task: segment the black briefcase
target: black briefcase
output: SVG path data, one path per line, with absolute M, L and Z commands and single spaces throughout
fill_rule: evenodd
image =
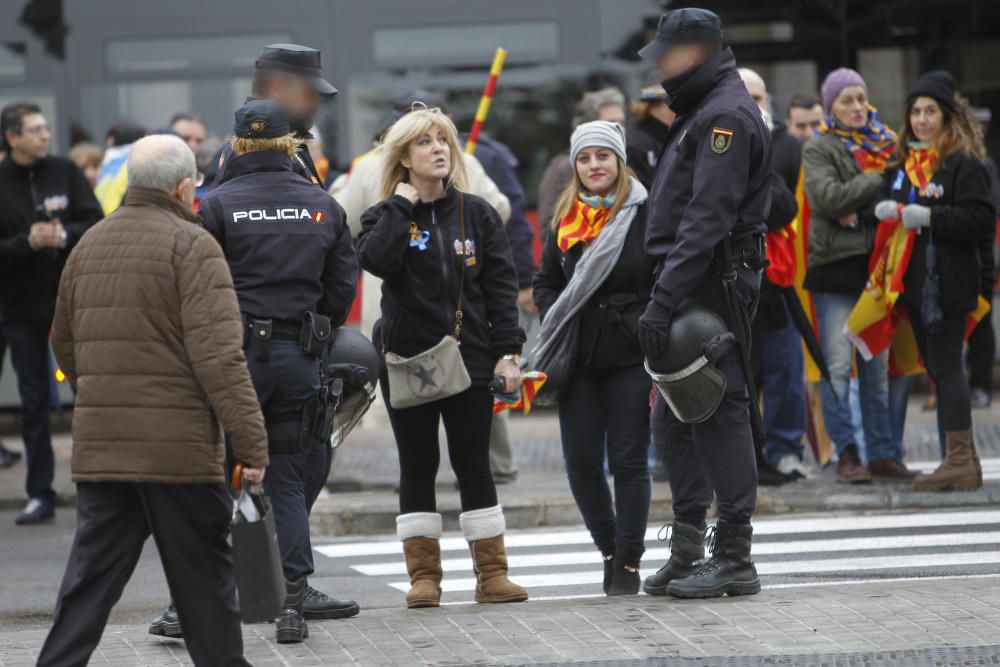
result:
M 277 539 L 273 510 L 268 499 L 259 488 L 252 487 L 241 492 L 231 529 L 237 588 L 241 619 L 248 623 L 270 621 L 280 616 L 286 593 L 280 551 Z M 259 515 L 255 517 L 253 509 L 247 512 L 251 516 L 246 516 L 240 507 L 247 508 L 245 502 L 251 502 Z

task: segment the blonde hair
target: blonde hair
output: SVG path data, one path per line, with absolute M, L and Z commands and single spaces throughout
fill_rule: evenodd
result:
M 285 153 L 291 157 L 295 155 L 297 151 L 299 142 L 293 133 L 273 138 L 247 138 L 232 136 L 229 141 L 234 151 L 237 156 L 252 152 L 267 151 L 275 151 Z
M 572 164 L 574 178 L 558 197 L 554 210 L 552 225 L 553 230 L 558 230 L 561 221 L 569 212 L 581 194 L 589 194 L 589 191 L 584 188 L 575 164 Z M 618 175 L 610 192 L 617 195 L 617 201 L 610 210 L 608 220 L 613 220 L 627 199 L 631 191 L 631 178 L 634 174 L 621 158 L 616 155 L 616 159 L 618 167 Z
M 430 108 L 420 102 L 414 102 L 412 109 L 398 120 L 387 130 L 378 150 L 384 157 L 380 200 L 389 199 L 395 192 L 397 185 L 402 182 L 408 182 L 409 171 L 401 162 L 408 154 L 412 142 L 435 129 L 442 131 L 449 148 L 449 173 L 445 187 L 453 186 L 460 190 L 466 190 L 468 178 L 463 157 L 464 152 L 459 142 L 457 129 L 451 119 L 438 108 Z

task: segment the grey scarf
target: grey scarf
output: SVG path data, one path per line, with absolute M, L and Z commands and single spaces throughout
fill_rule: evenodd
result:
M 631 189 L 628 197 L 614 218 L 608 222 L 597 237 L 584 251 L 569 282 L 546 314 L 539 331 L 536 343 L 522 364 L 525 369 L 547 372 L 549 378 L 533 401 L 539 405 L 552 405 L 557 402 L 559 394 L 575 368 L 579 325 L 578 313 L 605 282 L 617 263 L 638 207 L 647 199 L 647 191 L 639 181 L 631 177 Z

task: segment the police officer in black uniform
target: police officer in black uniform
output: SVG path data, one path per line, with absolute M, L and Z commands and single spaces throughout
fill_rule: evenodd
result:
M 326 193 L 293 172 L 295 144 L 288 121 L 277 102 L 253 99 L 237 111 L 232 145 L 235 149 L 223 182 L 199 205 L 204 224 L 224 248 L 246 323 L 247 361 L 266 421 L 272 465 L 263 485 L 273 504 L 288 593 L 285 608 L 277 622 L 278 642 L 301 641 L 307 634 L 303 613 L 308 589 L 306 579 L 314 571 L 309 532 L 309 512 L 325 481 L 329 466 L 330 446 L 317 435 L 317 424 L 324 419 L 325 404 L 321 399 L 321 361 L 328 348 L 332 329 L 344 323 L 355 296 L 359 267 L 343 209 Z M 314 590 L 311 597 L 325 598 L 311 617 L 336 618 L 358 614 L 355 602 L 332 600 Z
M 325 99 L 330 99 L 340 91 L 322 77 L 322 56 L 320 51 L 304 45 L 279 43 L 267 46 L 256 61 L 250 96 L 246 101 L 254 99 L 269 99 L 278 103 L 284 112 L 298 141 L 298 149 L 292 159 L 292 171 L 321 188 L 322 182 L 305 142 L 313 138 L 310 131 L 313 126 L 315 115 Z M 230 177 L 229 164 L 233 157 L 232 145 L 225 143 L 215 161 L 217 170 L 214 176 L 213 186 L 217 187 Z
M 660 274 L 649 305 L 639 323 L 639 336 L 651 370 L 671 350 L 672 317 L 690 300 L 722 317 L 736 338 L 746 344 L 759 293 L 765 221 L 769 208 L 772 171 L 771 139 L 760 112 L 737 73 L 732 50 L 723 47 L 720 19 L 711 11 L 691 8 L 674 10 L 661 17 L 655 40 L 640 50 L 640 57 L 653 61 L 662 75 L 669 107 L 677 113 L 658 163 L 648 200 L 647 251 L 660 259 Z M 656 416 L 666 420 L 667 443 L 665 461 L 673 497 L 674 515 L 671 559 L 644 583 L 647 593 L 683 597 L 708 597 L 759 592 L 761 586 L 750 556 L 752 528 L 749 523 L 755 507 L 757 483 L 749 397 L 748 351 L 735 345 L 716 362 L 727 383 L 713 414 L 699 423 L 685 423 L 669 408 Z M 719 517 L 710 546 L 713 557 L 703 562 L 707 511 L 714 492 L 718 499 Z

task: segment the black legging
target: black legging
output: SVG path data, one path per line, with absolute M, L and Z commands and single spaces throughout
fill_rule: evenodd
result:
M 939 399 L 938 406 L 941 422 L 946 432 L 969 430 L 972 424 L 970 394 L 966 380 L 962 357 L 966 320 L 964 316 L 946 315 L 941 323 L 939 331 L 933 335 L 924 329 L 920 308 L 911 303 L 907 303 L 912 326 L 918 347 L 930 377 L 936 383 Z
M 492 419 L 493 398 L 486 387 L 475 386 L 457 395 L 420 406 L 398 410 L 391 407 L 387 379 L 383 373 L 382 381 L 383 395 L 396 441 L 400 465 L 400 510 L 402 514 L 417 512 L 436 512 L 435 482 L 440 460 L 439 425 L 443 419 L 446 435 L 450 462 L 458 480 L 463 512 L 498 505 L 495 486 L 489 466 L 489 443 Z

